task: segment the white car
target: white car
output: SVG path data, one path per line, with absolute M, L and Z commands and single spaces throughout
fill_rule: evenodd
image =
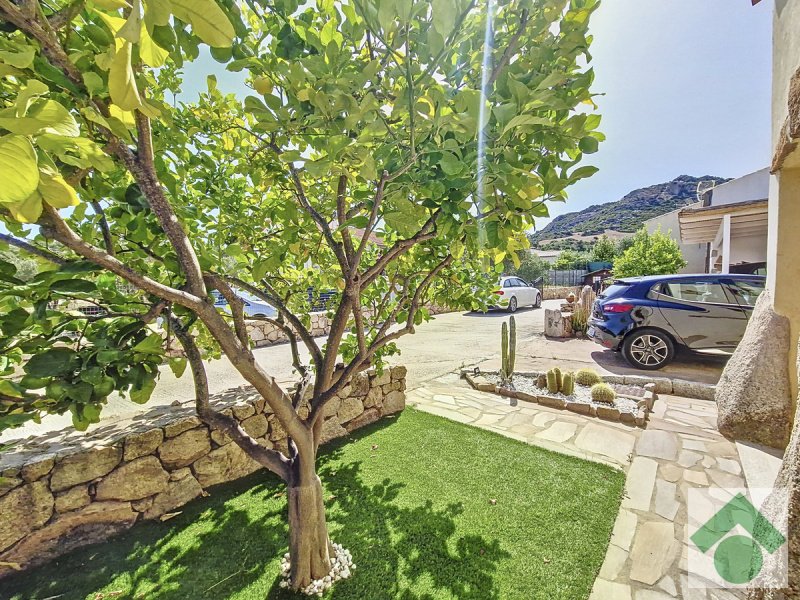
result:
M 529 305 L 535 308 L 541 307 L 542 296 L 540 290 L 530 285 L 520 278 L 515 276 L 501 277 L 498 285 L 498 289 L 492 292 L 499 297 L 495 305 L 498 308 L 503 308 L 512 313 L 520 307 Z
M 244 311 L 245 317 L 258 318 L 268 317 L 273 318 L 277 316 L 277 311 L 273 306 L 254 296 L 240 290 L 233 290 L 236 294 L 244 303 Z M 223 307 L 228 312 L 230 311 L 227 301 L 218 291 L 214 290 L 213 294 L 215 297 L 215 306 Z

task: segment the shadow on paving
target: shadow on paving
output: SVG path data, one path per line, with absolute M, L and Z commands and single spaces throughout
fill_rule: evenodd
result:
M 0 581 L 0 596 L 3 600 L 139 599 L 180 600 L 206 598 L 298 598 L 279 588 L 278 560 L 287 550 L 285 485 L 273 475 L 261 471 L 245 479 L 211 489 L 211 497 L 193 501 L 177 516 L 165 522 L 144 522 L 107 542 L 79 549 L 40 568 Z M 362 481 L 362 461 L 343 463 L 343 445 L 367 436 L 393 422 L 386 419 L 326 448 L 319 460 L 319 472 L 325 487 L 332 539 L 350 549 L 357 565 L 355 577 L 337 584 L 328 598 L 398 598 L 402 600 L 427 600 L 435 596 L 408 590 L 409 584 L 424 579 L 431 592 L 469 600 L 501 598 L 494 579 L 498 563 L 511 555 L 500 548 L 500 541 L 473 535 L 452 539 L 458 528 L 454 520 L 464 511 L 461 502 L 438 508 L 429 500 L 412 507 L 401 507 L 395 502 L 405 485 L 388 479 L 371 486 Z

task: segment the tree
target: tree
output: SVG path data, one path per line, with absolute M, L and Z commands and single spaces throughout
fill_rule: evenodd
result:
M 613 262 L 617 254 L 617 245 L 604 234 L 596 241 L 592 248 L 591 255 L 592 261 L 603 262 Z
M 534 253 L 529 250 L 525 250 L 518 253 L 519 261 L 519 267 L 512 264 L 506 270 L 507 274 L 517 276 L 530 283 L 546 276 L 548 270 L 550 270 L 550 265 Z
M 587 253 L 581 253 L 571 250 L 565 250 L 560 253 L 553 266 L 556 270 L 564 270 L 585 269 L 590 257 Z
M 687 264 L 683 258 L 678 243 L 666 234 L 662 233 L 660 227 L 650 235 L 644 227 L 634 235 L 632 245 L 621 255 L 614 259 L 613 272 L 616 277 L 625 277 L 676 273 Z
M 188 366 L 194 381 L 197 415 L 207 424 L 226 433 L 252 458 L 287 482 L 292 586 L 298 590 L 330 573 L 331 552 L 316 461 L 327 409 L 353 378 L 397 350 L 393 343 L 428 318 L 425 303 L 474 304 L 475 261 L 501 272 L 503 257 L 525 247 L 524 233 L 549 200 L 564 200 L 567 186 L 597 170 L 578 163 L 597 148 L 599 116 L 575 111 L 578 104 L 591 102 L 587 25 L 596 0 L 515 1 L 497 6 L 474 0 L 436 0 L 432 4 L 363 0 L 299 6 L 296 0 L 234 2 L 230 0 L 51 2 L 0 0 L 3 109 L 0 113 L 0 211 L 15 245 L 58 266 L 25 284 L 10 263 L 0 261 L 0 376 L 0 429 L 49 413 L 71 412 L 78 429 L 97 421 L 108 395 L 115 390 L 146 403 L 165 361 L 179 374 Z M 265 448 L 210 402 L 203 359 L 224 355 L 259 393 L 289 435 L 286 449 Z M 286 332 L 301 385 L 292 393 L 281 388 L 253 357 L 237 289 L 256 295 L 278 308 L 276 324 Z M 247 71 L 253 94 L 242 100 L 220 93 L 212 76 L 197 103 L 175 106 L 165 101 L 181 87 L 181 65 L 198 57 L 201 42 L 229 71 Z M 330 311 L 332 326 L 324 347 L 309 332 L 307 289 L 340 291 Z M 91 317 L 52 307 L 53 299 L 77 299 L 97 304 L 104 312 Z M 165 345 L 177 338 L 185 356 L 167 359 Z M 215 308 L 212 291 L 228 299 L 230 315 Z M 311 365 L 300 362 L 300 344 L 309 350 Z

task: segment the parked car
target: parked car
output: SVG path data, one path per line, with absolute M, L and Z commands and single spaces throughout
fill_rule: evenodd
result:
M 520 278 L 515 276 L 509 276 L 500 278 L 498 285 L 498 289 L 492 292 L 499 297 L 494 308 L 503 308 L 512 313 L 516 311 L 519 307 L 529 305 L 537 308 L 541 306 L 541 293 L 539 289 L 530 285 Z
M 588 336 L 605 347 L 622 352 L 628 363 L 639 369 L 654 370 L 662 368 L 673 360 L 677 348 L 699 351 L 713 349 L 734 350 L 742 338 L 756 300 L 765 287 L 765 277 L 756 275 L 724 274 L 712 275 L 702 274 L 637 277 L 615 280 L 595 301 L 589 323 Z
M 244 311 L 245 317 L 259 318 L 268 317 L 272 318 L 277 316 L 277 310 L 271 305 L 258 298 L 240 290 L 233 290 L 236 294 L 244 303 Z M 222 307 L 227 311 L 229 311 L 227 300 L 216 290 L 213 293 L 215 300 L 214 305 Z

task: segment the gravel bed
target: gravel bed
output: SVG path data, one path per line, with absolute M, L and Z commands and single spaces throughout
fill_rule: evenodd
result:
M 549 392 L 546 388 L 539 388 L 536 384 L 536 378 L 523 375 L 514 375 L 512 383 L 503 387 L 513 390 L 534 395 L 545 395 L 565 399 L 569 401 L 592 405 L 596 407 L 613 407 L 622 412 L 636 414 L 639 405 L 636 400 L 618 395 L 613 404 L 592 401 L 590 392 L 591 388 L 576 383 L 574 393 L 568 397 L 560 392 L 554 394 Z M 639 396 L 638 390 L 641 389 L 641 395 L 645 394 L 642 388 L 632 389 L 637 386 L 625 386 L 625 390 L 618 390 L 616 385 L 612 385 L 618 393 L 624 393 L 635 396 Z M 481 373 L 485 378 L 492 383 L 500 386 L 500 378 L 498 373 Z

